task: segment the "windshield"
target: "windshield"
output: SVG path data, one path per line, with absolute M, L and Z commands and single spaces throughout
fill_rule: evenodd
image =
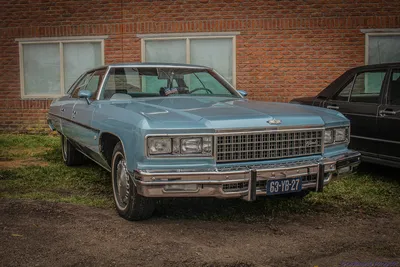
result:
M 229 84 L 222 79 L 213 71 L 205 69 L 181 68 L 153 68 L 145 67 L 139 68 L 125 67 L 117 68 L 111 69 L 101 94 L 100 99 L 135 97 L 140 97 L 163 96 L 168 97 L 181 95 L 208 96 L 239 97 L 235 91 L 231 89 Z

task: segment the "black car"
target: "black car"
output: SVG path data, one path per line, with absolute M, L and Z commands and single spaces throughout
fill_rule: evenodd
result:
M 290 103 L 297 103 L 328 108 L 336 110 L 345 115 L 351 122 L 351 138 L 350 147 L 361 152 L 363 161 L 366 161 L 396 167 L 400 167 L 400 63 L 391 63 L 363 66 L 354 68 L 347 71 L 334 81 L 315 97 L 308 97 L 293 99 Z

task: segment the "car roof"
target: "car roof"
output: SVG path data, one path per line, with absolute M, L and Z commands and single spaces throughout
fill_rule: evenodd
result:
M 111 67 L 109 68 L 122 67 L 132 67 L 137 68 L 141 67 L 150 68 L 182 68 L 203 69 L 213 69 L 211 68 L 206 66 L 189 64 L 167 63 L 148 63 L 134 62 L 132 63 L 116 63 L 108 64 L 96 67 L 87 71 L 88 72 L 90 72 L 96 70 Z
M 395 62 L 393 63 L 385 63 L 377 64 L 365 65 L 352 68 L 347 71 L 351 72 L 355 72 L 354 71 L 358 72 L 359 71 L 372 69 L 379 68 L 389 68 L 398 67 L 400 66 L 400 62 Z
M 317 96 L 322 97 L 329 97 L 338 90 L 338 87 L 341 87 L 347 80 L 348 82 L 349 77 L 354 76 L 355 73 L 371 70 L 381 69 L 400 68 L 400 62 L 396 62 L 392 63 L 385 63 L 379 64 L 365 65 L 356 67 L 349 69 L 346 71 L 340 76 L 329 84 L 326 88 L 321 91 Z

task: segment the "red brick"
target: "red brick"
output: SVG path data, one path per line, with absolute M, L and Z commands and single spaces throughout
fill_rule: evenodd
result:
M 400 28 L 400 1 L 372 0 L 349 1 L 337 0 L 254 0 L 250 1 L 242 0 L 168 0 L 160 1 L 138 0 L 107 0 L 85 1 L 55 0 L 28 1 L 14 0 L 0 0 L 0 131 L 48 131 L 45 121 L 46 111 L 52 100 L 20 100 L 18 44 L 14 38 L 51 37 L 101 35 L 108 35 L 109 39 L 105 41 L 105 63 L 141 61 L 140 40 L 135 35 L 139 33 L 208 32 L 241 31 L 236 44 L 237 78 L 237 88 L 248 90 L 250 99 L 266 101 L 289 101 L 292 97 L 314 95 L 347 69 L 364 63 L 365 35 L 359 31 L 364 28 Z

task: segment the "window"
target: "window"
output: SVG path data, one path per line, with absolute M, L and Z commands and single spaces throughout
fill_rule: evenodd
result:
M 236 33 L 217 33 L 212 36 L 200 34 L 190 35 L 183 37 L 172 35 L 138 35 L 142 40 L 142 62 L 172 63 L 183 63 L 208 66 L 213 68 L 220 74 L 230 83 L 235 85 L 236 81 L 235 75 L 236 69 L 236 44 Z
M 385 77 L 386 71 L 372 71 L 370 72 L 366 72 L 358 73 L 355 78 L 349 80 L 347 84 L 344 87 L 337 95 L 333 97 L 334 100 L 347 101 L 353 102 L 372 103 L 379 103 L 379 99 L 382 88 L 382 85 Z
M 400 69 L 396 69 L 398 70 L 393 70 L 390 81 L 389 88 L 389 92 L 388 99 L 389 104 L 394 105 L 400 105 Z
M 100 88 L 100 86 L 106 72 L 106 69 L 101 69 L 87 74 L 83 77 L 75 87 L 71 95 L 74 98 L 78 98 L 78 95 L 79 91 L 83 90 L 87 90 L 91 92 L 92 94 L 91 100 L 92 98 L 92 100 L 96 98 L 97 93 Z
M 400 62 L 400 32 L 385 33 L 379 32 L 375 32 L 368 33 L 367 31 L 366 36 L 366 64 L 376 64 L 383 63 Z
M 353 85 L 354 75 L 347 83 L 339 93 L 332 98 L 335 100 L 344 101 L 348 101 L 351 90 L 351 89 Z
M 101 94 L 100 99 L 111 99 L 131 97 L 170 97 L 183 95 L 186 97 L 210 96 L 233 97 L 238 97 L 234 91 L 230 89 L 231 87 L 213 71 L 206 69 L 163 67 L 140 67 L 136 68 L 130 67 L 117 67 L 110 69 L 109 75 Z M 78 83 L 77 87 L 81 86 Z
M 103 64 L 104 60 L 103 43 L 104 39 L 88 39 L 72 40 L 68 39 L 64 40 L 57 40 L 50 38 L 48 39 L 37 39 L 33 40 L 27 39 L 19 39 L 20 53 L 21 91 L 21 96 L 30 98 L 33 97 L 56 97 L 65 94 L 75 81 L 84 71 Z

